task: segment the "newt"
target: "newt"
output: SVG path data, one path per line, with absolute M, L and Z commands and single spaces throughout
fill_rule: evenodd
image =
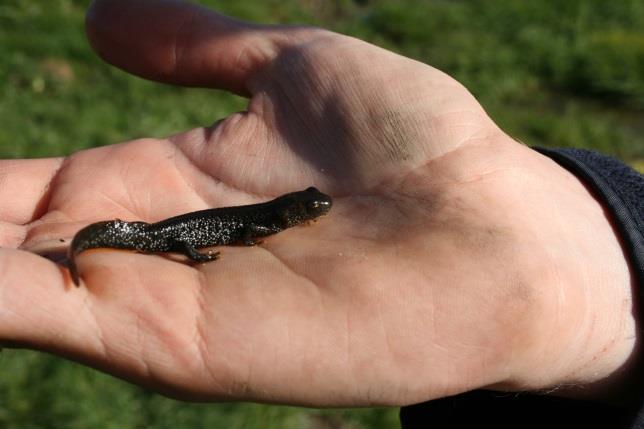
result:
M 75 261 L 76 256 L 86 250 L 96 248 L 112 248 L 133 250 L 142 253 L 160 253 L 171 252 L 183 254 L 193 261 L 200 262 L 212 261 L 219 258 L 219 252 L 202 253 L 196 249 L 222 245 L 242 244 L 248 246 L 257 245 L 257 239 L 274 234 L 307 221 L 313 220 L 328 213 L 332 205 L 332 198 L 312 187 L 305 190 L 286 194 L 267 202 L 256 204 L 208 209 L 183 214 L 154 223 L 135 221 L 130 222 L 117 219 L 90 224 L 76 233 L 72 240 L 68 253 L 70 275 L 75 285 L 80 285 L 79 273 Z

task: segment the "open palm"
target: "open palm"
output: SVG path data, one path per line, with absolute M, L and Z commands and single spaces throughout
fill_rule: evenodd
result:
M 239 399 L 324 405 L 410 403 L 484 386 L 539 388 L 569 380 L 585 343 L 571 343 L 574 360 L 555 353 L 585 322 L 583 310 L 562 316 L 555 304 L 559 295 L 583 296 L 585 287 L 569 264 L 587 271 L 587 261 L 552 255 L 543 243 L 555 237 L 564 242 L 581 242 L 589 257 L 605 258 L 606 246 L 596 249 L 582 241 L 593 232 L 606 240 L 611 257 L 622 253 L 601 209 L 579 182 L 549 161 L 505 136 L 461 84 L 435 69 L 354 39 L 317 29 L 261 27 L 237 22 L 195 6 L 172 2 L 97 1 L 90 14 L 89 33 L 95 49 L 110 62 L 145 77 L 181 84 L 217 87 L 250 96 L 248 110 L 223 119 L 210 128 L 192 130 L 165 140 L 145 139 L 76 153 L 63 160 L 4 161 L 2 200 L 17 202 L 1 213 L 0 337 L 7 343 L 38 348 L 65 355 L 174 396 L 199 400 Z M 77 257 L 83 287 L 73 288 L 66 269 L 26 250 L 46 250 L 90 222 L 116 218 L 151 222 L 203 208 L 260 202 L 313 185 L 334 197 L 333 211 L 313 226 L 293 228 L 266 239 L 259 247 L 223 247 L 221 261 L 190 266 L 162 256 L 111 250 L 88 251 Z M 534 323 L 551 312 L 565 318 L 563 338 L 547 346 L 543 339 L 555 326 Z M 585 224 L 569 232 L 561 201 L 580 207 L 587 213 Z M 526 372 L 536 352 L 552 354 L 551 367 Z M 629 274 L 622 261 L 602 275 L 614 283 Z M 562 221 L 543 230 L 541 212 L 560 213 Z

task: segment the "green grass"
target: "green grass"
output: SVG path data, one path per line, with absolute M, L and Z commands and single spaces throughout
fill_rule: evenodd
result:
M 251 404 L 190 404 L 169 399 L 73 363 L 35 352 L 5 349 L 0 356 L 0 366 L 2 373 L 0 380 L 0 426 L 4 429 L 68 428 L 73 429 L 99 428 L 112 429 L 137 429 L 215 428 L 244 429 L 261 428 L 272 429 L 327 428 L 350 429 L 379 427 L 386 428 L 395 427 L 397 423 L 397 411 L 392 409 L 328 410 L 309 410 L 292 407 Z
M 543 0 L 538 2 L 465 0 L 246 0 L 203 1 L 226 13 L 258 22 L 315 24 L 356 36 L 438 67 L 459 79 L 475 94 L 494 119 L 513 136 L 528 144 L 581 147 L 602 150 L 644 170 L 644 3 L 640 0 L 609 2 L 602 0 Z M 60 156 L 77 150 L 145 136 L 161 137 L 197 126 L 210 124 L 231 112 L 244 109 L 245 100 L 222 92 L 180 88 L 147 82 L 107 66 L 95 57 L 84 38 L 83 16 L 88 0 L 1 0 L 0 15 L 0 158 Z M 319 410 L 249 404 L 190 404 L 174 401 L 73 363 L 37 352 L 6 350 L 0 355 L 0 428 L 190 428 L 213 427 L 240 428 L 388 428 L 397 426 L 397 409 Z
M 0 366 L 2 373 L 0 380 L 0 425 L 3 429 L 40 429 L 45 428 L 94 429 L 137 429 L 141 428 L 166 429 L 186 428 L 271 429 L 332 429 L 387 428 L 396 427 L 398 420 L 398 411 L 393 409 L 318 410 L 281 406 L 271 406 L 256 404 L 192 404 L 173 400 L 129 384 L 80 365 L 37 352 L 5 349 L 0 356 Z

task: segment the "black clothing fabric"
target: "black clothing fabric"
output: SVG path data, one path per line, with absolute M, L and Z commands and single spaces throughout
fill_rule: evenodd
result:
M 523 393 L 508 393 L 478 390 L 402 408 L 400 415 L 403 429 L 455 429 L 469 428 L 512 429 L 573 429 L 582 428 L 587 429 L 596 428 L 607 429 L 630 428 L 640 428 L 636 426 L 630 426 L 634 419 L 633 413 L 604 404 L 588 401 L 582 401 L 552 396 Z
M 591 401 L 576 400 L 535 393 L 508 393 L 478 390 L 402 408 L 400 415 L 403 429 L 471 428 L 486 427 L 499 429 L 506 428 L 596 428 L 619 429 L 644 429 L 644 380 L 642 380 L 642 392 L 639 399 L 640 409 L 626 409 Z M 627 254 L 637 288 L 634 298 L 634 306 L 640 323 L 644 323 L 644 223 L 644 176 L 615 159 L 595 152 L 577 149 L 534 148 L 539 152 L 549 157 L 581 179 L 602 203 L 610 215 Z
M 635 277 L 639 297 L 644 297 L 644 176 L 614 158 L 590 151 L 579 149 L 558 149 L 536 148 L 541 153 L 548 156 L 581 179 L 585 184 L 591 188 L 613 217 L 613 223 L 619 232 L 624 246 L 628 254 L 632 270 Z

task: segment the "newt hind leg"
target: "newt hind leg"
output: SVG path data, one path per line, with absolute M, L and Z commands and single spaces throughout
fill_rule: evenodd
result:
M 183 254 L 189 258 L 193 261 L 198 262 L 206 262 L 213 261 L 219 259 L 220 252 L 218 251 L 207 252 L 207 253 L 200 252 L 192 245 L 186 242 L 175 240 L 172 244 L 172 250 Z

